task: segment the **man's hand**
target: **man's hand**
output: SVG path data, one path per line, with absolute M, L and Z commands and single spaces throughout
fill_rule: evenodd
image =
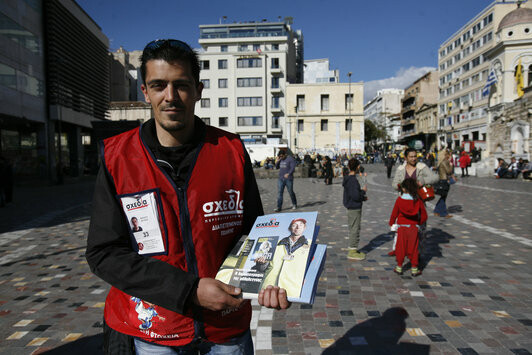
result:
M 260 290 L 258 297 L 258 303 L 262 306 L 269 308 L 274 308 L 279 310 L 282 309 L 286 309 L 290 307 L 292 303 L 287 300 L 287 294 L 285 289 L 269 285 L 264 289 Z
M 239 308 L 243 302 L 247 301 L 245 299 L 233 297 L 241 295 L 241 289 L 224 283 L 220 281 L 210 278 L 201 278 L 198 284 L 198 286 L 193 297 L 193 301 L 195 304 L 207 309 L 214 311 L 218 311 L 231 308 Z
M 287 179 L 289 178 L 289 174 L 287 172 L 285 175 L 284 173 L 284 178 Z

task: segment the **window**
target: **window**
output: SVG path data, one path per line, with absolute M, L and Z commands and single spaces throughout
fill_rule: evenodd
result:
M 228 86 L 228 79 L 218 79 L 218 88 L 227 88 Z
M 262 59 L 260 58 L 240 58 L 242 59 L 237 59 L 237 68 L 245 68 L 258 67 L 262 67 Z
M 237 100 L 237 105 L 240 106 L 262 106 L 262 97 L 238 97 Z
M 271 88 L 279 88 L 279 77 L 272 77 L 271 86 Z
M 272 103 L 271 107 L 274 108 L 279 108 L 279 104 L 280 100 L 279 101 L 279 96 L 273 96 L 272 99 Z
M 304 120 L 302 119 L 298 119 L 297 124 L 297 132 L 301 132 L 304 131 Z
M 321 96 L 321 111 L 328 111 L 329 109 L 329 96 L 328 94 L 324 94 L 322 95 Z
M 221 45 L 220 50 L 221 48 L 221 52 L 228 52 L 228 46 L 226 45 Z
M 246 44 L 240 44 L 238 47 L 238 51 L 242 52 L 244 51 L 248 51 L 248 45 Z
M 328 131 L 328 120 L 326 119 L 322 119 L 320 125 L 320 127 L 321 131 Z
M 527 86 L 532 86 L 532 66 L 531 64 L 528 68 L 528 82 Z
M 278 129 L 280 127 L 280 123 L 279 123 L 280 121 L 279 116 L 273 116 L 272 119 L 272 127 L 270 128 L 274 129 Z
M 468 62 L 469 63 L 465 63 L 462 67 L 463 72 L 466 72 L 470 70 L 470 63 Z
M 465 48 L 462 53 L 462 58 L 466 57 L 470 52 L 470 46 L 469 46 Z
M 351 131 L 352 129 L 352 119 L 346 119 L 345 122 L 345 130 L 347 131 Z
M 472 69 L 473 68 L 477 66 L 480 65 L 480 57 L 478 57 L 474 58 L 471 62 Z
M 200 80 L 203 85 L 204 88 L 206 89 L 210 88 L 210 80 L 208 79 L 204 79 Z
M 220 59 L 219 61 L 218 59 L 218 69 L 227 69 L 228 65 L 228 60 L 224 59 Z
M 203 60 L 201 61 L 200 62 L 200 69 L 203 70 L 209 70 L 210 64 L 208 60 Z
M 218 108 L 219 107 L 228 107 L 228 98 L 219 98 Z
M 461 38 L 459 38 L 455 40 L 454 43 L 454 47 L 457 48 L 461 43 Z
M 460 52 L 454 56 L 454 61 L 455 63 L 459 61 L 461 58 L 461 52 Z
M 273 49 L 271 50 L 279 50 L 279 44 L 272 44 L 271 48 Z
M 354 94 L 350 93 L 352 94 L 345 94 L 345 109 L 348 110 L 351 108 L 352 109 L 353 100 L 353 96 Z
M 206 117 L 202 117 L 201 119 L 206 125 L 210 125 L 210 118 Z
M 238 126 L 261 126 L 262 124 L 262 117 L 260 116 L 241 116 L 237 118 Z
M 210 99 L 208 98 L 203 98 L 205 99 L 201 99 L 200 104 L 202 108 L 209 108 L 210 106 Z
M 305 95 L 297 95 L 296 99 L 297 105 L 297 110 L 298 112 L 303 111 L 305 111 Z
M 221 127 L 227 127 L 228 125 L 228 117 L 219 117 L 218 122 L 218 126 Z
M 251 78 L 237 78 L 237 87 L 261 87 L 262 85 L 262 78 L 258 77 L 253 77 Z
M 261 52 L 260 51 L 260 44 L 253 44 L 253 51 Z
M 465 32 L 462 37 L 464 44 L 466 40 L 470 38 L 470 31 Z
M 279 67 L 279 58 L 271 58 L 271 68 L 274 69 L 278 69 Z

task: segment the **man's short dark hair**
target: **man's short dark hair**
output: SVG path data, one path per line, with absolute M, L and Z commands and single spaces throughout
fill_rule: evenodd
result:
M 410 152 L 415 152 L 417 157 L 417 152 L 415 148 L 407 148 L 405 151 L 405 158 L 407 157 Z
M 148 43 L 144 49 L 141 58 L 141 66 L 140 68 L 143 84 L 146 84 L 146 63 L 151 60 L 161 59 L 169 63 L 177 61 L 183 61 L 189 64 L 193 77 L 196 82 L 196 85 L 199 84 L 199 75 L 200 69 L 198 56 L 194 50 L 186 43 L 178 40 L 167 39 L 165 40 L 158 40 Z

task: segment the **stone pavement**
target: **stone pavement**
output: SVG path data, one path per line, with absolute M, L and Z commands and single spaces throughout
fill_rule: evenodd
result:
M 499 180 L 472 177 L 461 180 L 452 187 L 447 203 L 455 217 L 450 219 L 437 218 L 430 214 L 422 257 L 425 266 L 421 277 L 410 278 L 408 267 L 404 276 L 393 274 L 394 258 L 387 256 L 392 240 L 387 223 L 396 196 L 386 179 L 382 165 L 366 166 L 368 173 L 368 201 L 364 204 L 361 240 L 367 259 L 361 262 L 347 261 L 347 218 L 342 203 L 342 190 L 340 178 L 330 187 L 314 179 L 298 179 L 294 185 L 301 211 L 318 210 L 321 228 L 318 242 L 328 244 L 327 262 L 319 284 L 315 305 L 295 305 L 284 311 L 273 311 L 254 306 L 252 326 L 257 354 L 351 354 L 355 353 L 454 354 L 528 354 L 532 352 L 532 302 L 531 277 L 532 224 L 530 209 L 532 198 L 532 183 L 518 180 Z M 72 185 L 19 190 L 18 196 L 28 196 L 28 204 L 16 203 L 0 211 L 0 334 L 0 354 L 27 354 L 36 353 L 59 354 L 96 354 L 101 340 L 101 322 L 104 299 L 109 286 L 90 273 L 84 255 L 90 208 L 91 181 L 82 181 Z M 272 214 L 277 193 L 275 179 L 258 181 L 266 212 Z M 285 209 L 291 206 L 285 193 Z

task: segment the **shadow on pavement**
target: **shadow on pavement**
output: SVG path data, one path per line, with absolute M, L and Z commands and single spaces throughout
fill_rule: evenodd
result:
M 53 355 L 95 355 L 104 354 L 103 349 L 103 334 L 98 334 L 91 336 L 82 338 L 77 340 L 53 349 L 40 354 Z
M 360 251 L 365 253 L 367 254 L 374 250 L 375 249 L 388 242 L 393 241 L 393 233 L 389 232 L 389 233 L 380 234 L 367 243 L 367 244 L 360 249 Z M 390 250 L 392 250 L 392 245 L 390 245 Z
M 58 255 L 74 251 L 78 251 L 81 250 L 85 251 L 86 247 L 87 246 L 82 246 L 82 247 L 67 249 L 48 254 L 38 254 L 25 258 L 17 260 L 7 262 L 3 264 L 0 264 L 0 266 L 10 266 L 19 263 L 26 262 L 37 259 L 45 259 L 49 257 Z
M 434 257 L 438 258 L 443 257 L 441 244 L 448 244 L 450 240 L 455 238 L 454 236 L 440 229 L 436 228 L 432 228 L 426 232 L 424 240 L 423 240 L 420 254 L 419 263 L 420 268 L 423 269 L 427 266 Z
M 327 355 L 348 354 L 421 354 L 419 355 L 429 354 L 430 346 L 426 345 L 413 343 L 399 342 L 406 329 L 405 319 L 409 317 L 405 308 L 395 307 L 387 309 L 380 317 L 372 318 L 356 325 L 322 353 Z
M 309 202 L 302 205 L 299 205 L 298 203 L 298 208 L 306 207 L 317 206 L 322 205 L 328 203 L 325 201 L 316 201 L 314 202 Z
M 448 208 L 448 212 L 451 213 L 459 213 L 463 212 L 463 209 L 461 205 L 455 205 L 453 206 L 449 206 Z

